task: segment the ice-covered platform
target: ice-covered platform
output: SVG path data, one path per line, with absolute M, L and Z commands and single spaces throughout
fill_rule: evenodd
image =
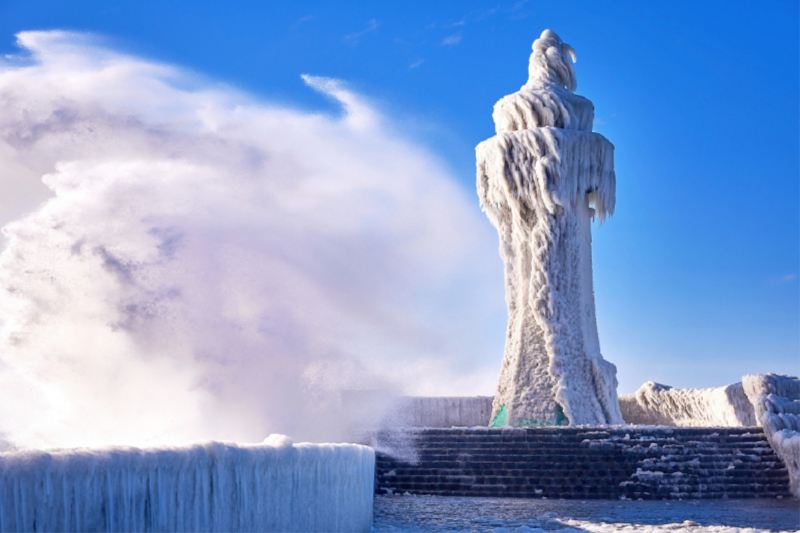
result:
M 239 445 L 214 442 L 179 448 L 115 448 L 0 453 L 0 531 L 156 531 L 160 532 L 179 531 L 341 532 L 371 531 L 375 455 L 370 447 L 350 444 L 294 444 L 284 436 L 271 436 L 263 445 Z
M 568 428 L 493 428 L 408 429 L 404 431 L 417 453 L 417 462 L 405 462 L 379 452 L 376 458 L 376 492 L 383 494 L 390 493 L 531 498 L 598 499 L 672 499 L 790 497 L 788 471 L 768 443 L 761 428 L 572 427 Z M 398 439 L 396 432 L 384 436 L 389 446 Z

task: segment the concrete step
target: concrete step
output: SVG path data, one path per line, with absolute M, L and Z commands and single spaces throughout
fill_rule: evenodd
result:
M 409 431 L 404 437 L 414 444 L 419 460 L 414 463 L 407 463 L 381 453 L 377 454 L 376 491 L 448 495 L 530 497 L 668 499 L 685 498 L 790 497 L 787 470 L 769 446 L 760 428 L 633 428 L 627 429 L 585 428 L 459 429 L 418 429 Z
M 583 479 L 588 478 L 587 473 L 599 478 L 616 475 L 639 478 L 648 476 L 647 472 L 653 472 L 652 470 L 637 472 L 628 475 L 628 469 L 616 468 L 607 468 L 595 470 L 588 472 L 581 470 L 526 469 L 491 469 L 475 468 L 453 469 L 429 469 L 429 473 L 420 473 L 421 469 L 410 469 L 394 468 L 385 473 L 378 474 L 378 479 L 384 480 L 399 479 L 435 479 L 440 480 L 455 477 L 472 477 L 503 476 L 513 478 L 539 478 L 543 479 L 554 476 L 561 478 L 574 478 Z M 658 471 L 663 476 L 685 477 L 701 479 L 728 479 L 732 482 L 739 480 L 760 479 L 765 481 L 778 480 L 782 481 L 788 479 L 788 473 L 785 469 L 765 470 L 751 469 L 747 470 L 720 470 L 712 471 L 704 470 L 694 471 L 688 470 L 668 472 Z

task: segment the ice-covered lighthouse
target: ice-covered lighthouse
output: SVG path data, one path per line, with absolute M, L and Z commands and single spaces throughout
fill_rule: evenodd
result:
M 601 222 L 614 212 L 615 198 L 614 146 L 603 136 L 593 132 L 594 108 L 591 101 L 575 94 L 574 50 L 548 29 L 533 44 L 528 81 L 519 91 L 501 99 L 494 107 L 495 136 L 477 145 L 477 187 L 481 205 L 498 232 L 504 269 L 509 319 L 504 356 L 491 419 L 492 426 L 528 426 L 582 424 L 623 424 L 617 397 L 616 367 L 602 358 L 596 324 L 591 251 L 591 220 L 596 217 Z

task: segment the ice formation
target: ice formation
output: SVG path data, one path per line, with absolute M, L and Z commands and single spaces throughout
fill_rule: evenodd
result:
M 575 95 L 576 81 L 570 59 L 575 60 L 574 50 L 548 29 L 533 44 L 528 81 L 518 92 L 503 98 L 495 105 L 493 116 L 497 135 L 477 145 L 477 187 L 482 207 L 500 236 L 500 253 L 505 265 L 506 296 L 509 318 L 504 358 L 492 412 L 492 424 L 516 426 L 575 424 L 622 424 L 617 397 L 616 367 L 601 356 L 596 323 L 591 260 L 591 221 L 595 216 L 601 221 L 613 214 L 615 203 L 615 177 L 612 144 L 601 135 L 592 132 L 594 108 L 588 99 Z
M 142 449 L 130 448 L 78 449 L 0 453 L 0 531 L 303 531 L 369 531 L 372 525 L 375 456 L 372 448 L 350 444 L 293 444 L 286 436 L 272 436 L 262 445 L 238 445 L 213 442 L 188 447 Z
M 747 375 L 743 377 L 744 391 L 754 406 L 757 419 L 773 449 L 786 465 L 790 478 L 790 488 L 795 497 L 800 498 L 800 379 L 792 376 L 769 374 L 763 375 Z
M 678 389 L 648 381 L 633 394 L 619 395 L 619 404 L 624 421 L 629 424 L 637 424 L 700 427 L 723 427 L 756 426 L 756 421 L 753 406 L 745 394 L 742 383 L 738 383 L 722 387 L 702 389 Z
M 620 395 L 619 403 L 625 423 L 636 424 L 705 427 L 761 426 L 772 448 L 785 464 L 789 472 L 792 493 L 800 498 L 800 379 L 792 376 L 769 374 L 743 376 L 742 382 L 723 387 L 704 389 L 677 389 L 651 382 L 645 383 L 634 395 Z

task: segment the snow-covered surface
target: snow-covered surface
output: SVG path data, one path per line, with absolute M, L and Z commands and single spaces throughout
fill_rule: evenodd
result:
M 724 427 L 753 426 L 757 425 L 752 404 L 744 392 L 742 382 L 722 387 L 702 389 L 676 389 L 669 386 L 648 381 L 633 394 L 624 394 L 619 396 L 620 409 L 624 420 L 629 424 L 704 427 Z
M 260 445 L 241 445 L 213 442 L 180 448 L 131 448 L 73 449 L 0 453 L 0 531 L 321 531 L 369 531 L 372 524 L 375 451 L 368 447 L 350 444 L 293 444 L 287 436 L 273 435 Z
M 743 377 L 743 390 L 754 406 L 757 419 L 775 452 L 784 462 L 789 472 L 791 489 L 795 497 L 800 497 L 800 379 L 793 376 L 771 374 L 747 375 Z
M 557 530 L 563 532 L 575 531 L 659 533 L 663 532 L 710 533 L 752 533 L 768 531 L 797 531 L 800 526 L 797 501 L 792 499 L 748 500 L 661 501 L 533 500 L 519 499 L 406 496 L 375 496 L 375 533 L 394 532 L 454 532 L 459 531 L 505 533 L 527 533 Z
M 497 425 L 622 424 L 617 398 L 616 368 L 601 357 L 596 323 L 591 264 L 591 220 L 596 216 L 601 222 L 615 210 L 615 179 L 612 143 L 592 131 L 593 107 L 589 100 L 572 94 L 576 87 L 575 75 L 570 61 L 576 53 L 548 29 L 533 44 L 528 81 L 520 91 L 499 101 L 493 113 L 497 135 L 476 147 L 478 193 L 482 207 L 500 235 L 500 254 L 505 264 L 505 278 L 509 320 L 505 353 L 492 412 L 492 422 Z

